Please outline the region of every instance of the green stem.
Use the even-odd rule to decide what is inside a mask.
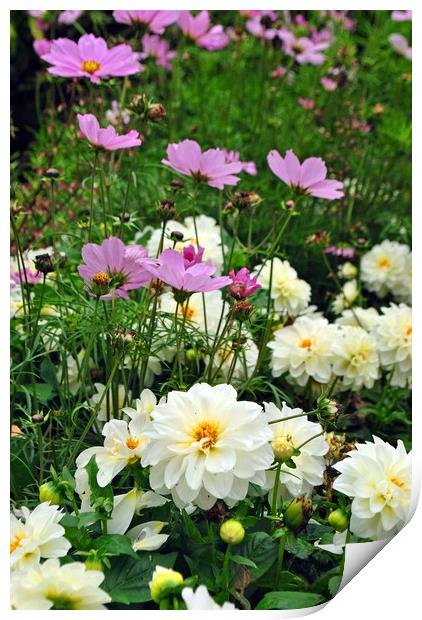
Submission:
[[[272,517],[277,515],[278,494],[280,481],[281,469],[281,462],[277,464],[277,465],[274,485],[273,490],[271,506],[271,513]]]
[[[88,241],[91,242],[92,238],[93,211],[94,184],[95,180],[95,176],[98,158],[98,149],[95,149],[94,156],[94,161],[91,180],[91,186],[90,209],[89,229],[88,234]]]

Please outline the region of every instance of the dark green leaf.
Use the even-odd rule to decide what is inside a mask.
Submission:
[[[275,609],[298,609],[312,607],[323,603],[325,598],[318,594],[301,592],[287,592],[278,591],[266,593],[256,607],[256,610]]]

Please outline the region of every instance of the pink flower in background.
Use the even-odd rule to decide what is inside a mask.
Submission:
[[[317,44],[317,43],[326,42],[330,44],[332,43],[333,39],[333,35],[331,31],[327,28],[323,29],[319,31],[314,28],[313,28],[311,32],[311,38],[313,42]]]
[[[87,138],[90,143],[96,147],[111,151],[139,146],[142,144],[138,131],[132,130],[123,135],[118,135],[114,127],[110,125],[106,128],[101,128],[98,121],[94,115],[90,114],[86,114],[82,115],[78,114],[77,116],[81,133]]]
[[[113,10],[113,16],[115,21],[122,24],[131,25],[134,23],[139,23],[147,26],[150,31],[156,34],[163,34],[166,27],[176,22],[179,16],[180,11],[162,10]]]
[[[50,41],[46,39],[37,39],[33,41],[33,48],[36,54],[41,58],[45,55],[50,53],[51,47],[51,41]]]
[[[394,33],[389,36],[389,41],[395,51],[406,58],[410,60],[412,59],[412,49],[409,45],[407,40],[402,34]]]
[[[250,272],[246,267],[242,267],[236,274],[235,271],[231,271],[229,275],[232,281],[230,288],[230,295],[236,299],[240,300],[250,296],[258,289],[262,287],[257,282],[257,276],[251,277]]]
[[[205,292],[216,290],[230,284],[231,278],[223,276],[213,278],[216,268],[211,261],[199,262],[186,266],[185,257],[179,251],[172,249],[166,249],[160,254],[158,267],[150,266],[148,267],[154,278],[158,278],[170,286],[177,291],[183,291],[184,293]]]
[[[169,44],[166,40],[162,39],[157,35],[153,35],[145,34],[142,39],[143,52],[141,55],[142,59],[149,57],[155,58],[156,64],[162,66],[167,70],[171,70],[171,61],[176,55],[176,51],[169,51]]]
[[[44,31],[48,29],[49,27],[49,23],[43,19],[43,17],[46,13],[48,11],[44,10],[27,10],[26,12],[32,17],[36,19],[36,25],[39,30]]]
[[[338,85],[337,82],[327,77],[322,77],[324,78],[321,78],[320,82],[324,89],[329,92],[332,92],[336,90]]]
[[[246,173],[252,176],[257,176],[257,170],[255,162],[251,161],[245,162],[240,161],[240,156],[239,152],[235,151],[228,151],[225,149],[221,149],[224,150],[226,163],[237,163],[241,164],[241,171]]]
[[[60,13],[57,20],[59,23],[68,25],[72,24],[79,19],[79,18],[84,12],[85,11],[77,10],[65,10]]]
[[[103,300],[110,300],[118,297],[127,299],[129,290],[140,288],[150,282],[152,278],[151,272],[145,268],[157,262],[148,258],[145,249],[140,246],[125,246],[121,240],[112,236],[103,241],[101,245],[90,243],[83,246],[82,251],[83,264],[78,266],[78,272],[85,281],[87,285],[86,289]]]
[[[191,140],[185,140],[177,144],[170,144],[167,148],[167,155],[168,159],[163,159],[162,163],[172,168],[178,172],[205,183],[212,187],[222,190],[225,185],[236,185],[240,179],[233,174],[241,172],[242,166],[240,162],[231,163],[227,163],[224,151],[221,149],[212,149],[202,152],[198,142]]]
[[[356,251],[354,247],[340,247],[331,245],[324,248],[324,253],[329,254],[340,257],[349,259],[353,259],[355,255]]]
[[[271,76],[277,79],[280,79],[286,74],[287,70],[284,66],[280,65],[277,69],[272,72]]]
[[[22,285],[28,283],[28,285],[34,285],[38,283],[43,278],[43,274],[41,272],[32,270],[25,266],[19,273],[19,271],[11,273],[10,276],[11,279],[14,283]]]
[[[323,64],[326,58],[322,52],[329,47],[329,43],[327,42],[314,43],[310,38],[304,37],[297,38],[294,34],[286,30],[279,30],[278,35],[283,42],[283,49],[286,54],[294,58],[300,64],[311,64],[316,65]]]
[[[272,27],[273,22],[277,20],[277,15],[272,11],[258,11],[259,15],[252,15],[250,19],[246,23],[246,28],[254,37],[270,40],[274,39],[278,33],[277,29]]]
[[[315,101],[313,99],[299,98],[298,100],[298,104],[302,106],[303,108],[307,110],[310,110],[314,109],[315,105]]]
[[[240,10],[239,13],[240,15],[248,17],[257,17],[266,16],[270,17],[271,20],[274,21],[278,18],[277,14],[273,11],[269,10]]]
[[[113,100],[111,104],[111,109],[107,110],[105,115],[107,120],[114,125],[118,124],[119,121],[126,125],[130,122],[130,115],[129,111],[125,110],[121,110],[119,102]]]
[[[326,179],[327,169],[324,161],[320,158],[312,157],[307,159],[301,164],[299,160],[292,150],[288,150],[283,159],[277,150],[271,150],[267,157],[267,161],[271,171],[285,183],[296,191],[320,198],[332,200],[340,198],[344,195],[343,191],[343,183],[336,180],[330,180]]]
[[[66,38],[61,38],[51,41],[51,51],[42,58],[53,66],[48,69],[49,73],[63,77],[88,77],[93,83],[99,83],[101,78],[117,76],[117,77],[135,74],[145,69],[139,62],[140,54],[134,52],[128,44],[121,44],[109,49],[104,38],[96,37],[92,34],[87,34],[80,37],[78,43]]]
[[[199,245],[197,252],[193,245],[188,246],[183,248],[183,252],[182,252],[184,260],[185,267],[187,268],[202,262],[204,252],[204,248]]]
[[[202,11],[194,17],[189,11],[181,10],[178,20],[178,24],[184,35],[190,38],[199,46],[211,51],[222,49],[229,44],[229,37],[223,30],[222,26],[218,25],[210,27],[210,18],[207,10]]]
[[[394,21],[411,21],[412,19],[412,11],[410,10],[396,10],[391,13],[391,19]]]

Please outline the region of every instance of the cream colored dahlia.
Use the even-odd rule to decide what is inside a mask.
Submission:
[[[408,306],[404,304],[397,305],[392,303],[389,307],[382,307],[382,314],[373,328],[372,332],[376,341],[382,367],[393,372],[390,385],[402,387],[411,386],[412,372],[412,309]]]
[[[403,443],[399,440],[396,448],[380,439],[374,436],[374,441],[356,445],[356,449],[348,453],[346,458],[333,466],[341,473],[332,485],[334,489],[352,498],[352,515],[350,523],[350,529],[352,533],[363,538],[383,539],[396,533],[405,523],[410,509],[411,489],[411,455],[406,453]]]
[[[311,288],[309,284],[303,280],[299,279],[296,270],[292,268],[288,261],[283,261],[276,257],[273,260],[273,270],[271,279],[271,261],[266,261],[263,266],[257,269],[253,275],[257,275],[258,282],[264,289],[269,290],[271,280],[271,298],[274,300],[274,307],[276,311],[288,316],[297,316],[304,312],[309,304],[311,296]]]
[[[379,359],[376,342],[374,337],[362,328],[349,326],[344,326],[338,329],[337,336],[333,341],[333,370],[334,374],[342,378],[342,385],[345,389],[360,390],[363,386],[371,388],[380,375]]]
[[[403,281],[409,271],[410,263],[409,265],[410,250],[407,245],[392,241],[385,240],[380,244],[376,245],[367,253],[361,258],[361,279],[368,290],[374,292],[381,298],[390,292],[394,294],[395,290],[402,291]]]
[[[374,307],[366,308],[362,308],[357,306],[352,309],[347,309],[342,312],[341,316],[336,319],[335,323],[339,325],[348,325],[357,327],[361,327],[369,332],[376,323],[379,318],[379,313]]]

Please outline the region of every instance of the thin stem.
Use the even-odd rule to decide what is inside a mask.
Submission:
[[[278,494],[280,481],[281,469],[281,462],[279,462],[276,469],[275,480],[273,489],[271,507],[271,515],[276,516],[277,514]]]
[[[99,150],[95,149],[94,154],[94,161],[91,180],[91,186],[90,209],[89,229],[88,233],[88,241],[91,242],[92,238],[93,211],[94,184],[98,158],[98,151]]]

